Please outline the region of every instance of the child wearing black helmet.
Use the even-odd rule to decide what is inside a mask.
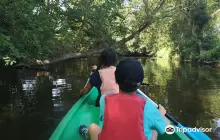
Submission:
[[[159,104],[159,111],[151,101],[147,100],[136,94],[136,90],[138,89],[142,82],[144,78],[144,74],[143,69],[139,61],[130,58],[121,61],[117,66],[115,73],[116,82],[118,83],[120,90],[118,94],[111,94],[103,95],[100,100],[100,111],[103,124],[102,131],[97,124],[91,124],[88,130],[86,126],[81,126],[80,129],[81,135],[87,129],[89,133],[91,140],[150,140],[157,139],[157,133],[161,134],[165,133],[165,128],[170,123],[166,121],[165,117],[166,110]]]

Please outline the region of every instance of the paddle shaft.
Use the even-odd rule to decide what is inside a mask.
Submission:
[[[88,79],[87,80],[86,84],[85,84],[84,88],[88,85],[90,78],[91,74],[92,76],[93,71],[93,69],[90,74]],[[80,98],[84,95],[80,95],[79,98]]]
[[[88,78],[86,83],[84,87],[85,88],[89,82],[90,78]],[[92,75],[93,71],[90,73],[90,77]]]
[[[165,117],[170,120],[173,124],[177,126],[178,124],[178,123],[172,116],[167,113],[166,112]],[[139,94],[140,94],[146,98],[150,101],[158,108],[160,107],[152,100],[140,90],[139,89],[137,90]]]

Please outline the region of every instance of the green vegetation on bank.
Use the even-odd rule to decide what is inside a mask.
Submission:
[[[122,52],[129,52],[154,54],[162,49],[168,48],[170,56],[174,58],[181,58],[181,60],[190,60],[215,61],[220,60],[220,23],[220,1],[218,0],[164,0],[72,0],[43,0],[39,1],[33,0],[0,0],[0,58],[10,58],[10,60],[21,60],[50,59],[68,53],[75,53],[98,49],[105,43],[116,48]]]

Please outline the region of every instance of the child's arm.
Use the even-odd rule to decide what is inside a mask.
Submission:
[[[105,94],[101,96],[100,99],[99,104],[100,102],[100,120],[103,124],[104,122],[104,117],[105,103],[105,98],[106,94]]]
[[[105,94],[100,97],[100,102],[99,100],[100,106],[100,120],[103,124],[104,122],[104,118],[105,104],[105,97],[109,95],[113,94],[115,93],[108,93],[110,94]]]
[[[170,125],[170,121],[165,117],[166,112],[165,108],[161,105],[159,103],[158,107],[159,105],[159,111],[160,113],[166,121],[166,125]]]
[[[144,128],[146,132],[145,134],[146,136],[147,134],[149,139],[152,131],[152,130],[156,130],[158,133],[163,134],[165,133],[165,129],[168,123],[167,122],[162,114],[166,114],[164,113],[166,112],[164,108],[160,107],[161,113],[151,101],[147,100],[146,103],[144,113],[144,122],[145,128]],[[147,130],[149,131],[146,131]]]
[[[153,114],[152,114],[154,117],[153,116],[151,122],[152,120],[152,129],[156,130],[159,134],[163,134],[165,133],[165,129],[168,124],[167,119],[166,121],[165,116],[163,116],[159,110],[155,107],[156,108]]]
[[[94,72],[90,77],[89,81],[86,87],[85,87],[80,91],[80,95],[84,95],[84,94],[88,93],[93,86],[97,86],[96,87],[101,85],[101,80],[98,72]]]
[[[92,84],[91,86],[90,82],[85,86],[87,87],[85,87],[80,91],[80,95],[83,95],[89,92],[92,87]]]

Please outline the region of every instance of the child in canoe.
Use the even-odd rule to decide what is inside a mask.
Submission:
[[[94,86],[98,89],[99,93],[99,95],[96,101],[96,106],[99,106],[99,102],[101,95],[109,93],[117,93],[119,92],[119,88],[117,83],[116,82],[115,77],[115,73],[116,67],[114,66],[116,62],[116,52],[111,48],[107,48],[109,49],[105,49],[101,54],[99,58],[99,63],[100,68],[99,70],[94,72],[90,77],[89,83],[88,83],[86,87],[81,90],[80,94],[83,95],[89,92],[92,87]],[[98,68],[95,66],[93,66],[93,70],[95,70]]]
[[[159,111],[151,101],[147,100],[136,94],[136,90],[138,89],[144,78],[144,74],[143,69],[139,61],[132,59],[126,59],[121,61],[117,66],[115,73],[116,80],[119,86],[120,90],[119,94],[106,94],[101,96],[100,103],[100,112],[102,117],[103,126],[102,131],[97,124],[90,124],[89,130],[85,125],[79,126],[79,131],[81,135],[88,138],[88,133],[91,140],[156,140],[158,133],[162,134],[165,133],[165,129],[169,122],[164,118],[166,111],[163,106],[159,105]]]

